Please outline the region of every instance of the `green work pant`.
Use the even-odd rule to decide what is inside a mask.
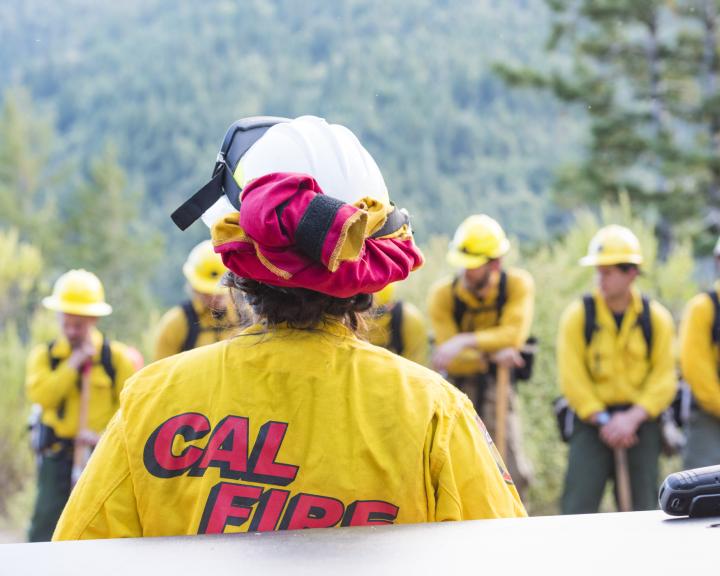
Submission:
[[[64,450],[59,453],[42,456],[38,472],[38,487],[36,501],[28,534],[28,541],[33,542],[50,541],[60,516],[69,497],[71,489],[72,457],[70,450]]]
[[[695,468],[720,464],[720,419],[696,408],[691,414],[687,429],[687,443],[683,452],[683,464],[685,468]]]
[[[598,428],[581,421],[576,417],[570,443],[568,466],[561,506],[563,514],[580,514],[598,512],[607,481],[615,478],[615,463],[613,450],[600,440]],[[661,450],[661,432],[657,421],[649,421],[642,424],[638,430],[638,443],[627,451],[633,510],[651,510],[657,508],[658,470],[658,463]]]

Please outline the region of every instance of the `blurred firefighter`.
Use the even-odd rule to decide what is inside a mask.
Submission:
[[[692,392],[693,401],[687,425],[687,442],[683,456],[685,468],[694,468],[720,464],[720,302],[719,298],[720,281],[716,281],[712,289],[697,295],[688,303],[684,312],[680,332],[680,356],[682,373]],[[720,237],[714,248],[716,268],[720,265]]]
[[[95,327],[98,319],[111,313],[113,308],[105,301],[103,285],[95,275],[85,270],[70,270],[56,281],[52,295],[43,299],[43,306],[57,312],[61,336],[48,343],[39,345],[31,351],[27,364],[26,386],[28,398],[39,407],[38,417],[31,425],[32,442],[39,461],[37,496],[28,535],[30,542],[49,541],[75,481],[82,469],[86,453],[92,450],[118,406],[119,395],[127,378],[134,372],[135,357],[125,345],[110,340]]]
[[[448,262],[461,270],[455,277],[442,280],[431,289],[428,306],[436,346],[432,358],[433,368],[448,375],[448,379],[469,396],[493,438],[498,438],[498,419],[505,419],[502,432],[505,439],[505,461],[521,495],[525,492],[532,476],[531,466],[523,451],[519,419],[516,412],[516,396],[511,387],[501,391],[506,398],[507,407],[498,411],[498,369],[509,370],[511,379],[527,378],[530,356],[523,357],[521,351],[529,336],[534,306],[534,281],[525,270],[503,267],[502,259],[510,249],[510,243],[499,223],[487,215],[471,215],[458,227],[448,252]]]
[[[367,338],[370,343],[389,349],[393,352],[419,364],[426,365],[428,352],[428,334],[424,318],[418,309],[412,304],[395,298],[396,284],[392,283],[373,295],[373,306],[369,311],[367,323]]]
[[[672,317],[663,306],[641,294],[634,286],[643,260],[639,241],[632,231],[622,226],[610,225],[599,230],[591,240],[587,255],[580,260],[580,265],[595,267],[597,288],[569,305],[561,317],[557,345],[557,358],[560,388],[574,414],[572,431],[569,435],[569,457],[561,510],[565,515],[597,512],[608,479],[614,479],[618,508],[649,510],[657,507],[658,462],[662,447],[661,427],[658,418],[673,400],[677,388],[672,344],[674,328]],[[621,499],[626,491],[628,502],[624,506]]]
[[[182,352],[229,338],[237,333],[241,324],[240,315],[247,319],[249,312],[246,308],[239,313],[229,297],[227,288],[219,283],[227,270],[223,264],[220,256],[214,252],[211,240],[206,240],[195,246],[190,253],[183,267],[183,271],[191,297],[181,304],[170,309],[161,319],[155,346],[154,361]]]

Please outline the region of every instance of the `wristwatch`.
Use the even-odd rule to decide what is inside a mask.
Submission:
[[[610,420],[610,415],[607,411],[603,411],[596,415],[595,422],[598,427],[601,427],[607,424]]]

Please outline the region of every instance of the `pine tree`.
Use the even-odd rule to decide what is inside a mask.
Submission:
[[[21,89],[7,91],[0,112],[0,226],[17,228],[21,239],[49,249],[43,252],[47,255],[53,254],[57,248],[57,204],[55,194],[63,185],[62,170],[53,170],[51,159],[55,137],[50,117],[39,115],[26,91]]]
[[[714,142],[717,132],[711,112],[720,110],[716,104],[717,48],[714,38],[715,22],[714,2],[698,0],[707,10],[694,18],[702,23],[692,23],[691,2],[678,3],[660,0],[546,0],[554,15],[554,24],[547,46],[550,53],[571,53],[572,65],[563,69],[553,68],[551,72],[498,66],[505,79],[519,86],[533,86],[551,90],[560,99],[581,106],[591,123],[586,156],[577,164],[565,167],[556,174],[555,191],[558,199],[567,206],[594,204],[603,199],[617,199],[620,193],[627,192],[634,204],[642,208],[646,217],[655,217],[661,233],[668,234],[671,226],[680,223],[690,224],[700,217],[708,203],[713,207],[712,214],[720,208],[720,169],[711,145],[702,146],[700,135],[707,134],[705,141]],[[702,93],[697,102],[688,102],[688,94]]]
[[[65,269],[83,267],[97,274],[105,286],[107,298],[115,310],[106,322],[117,336],[136,339],[145,330],[149,311],[152,307],[151,284],[154,268],[160,257],[162,248],[162,236],[151,227],[141,212],[142,190],[129,187],[125,173],[117,161],[117,151],[109,144],[98,156],[90,161],[87,180],[73,190],[63,208],[65,227],[64,248],[60,261]]]
[[[0,458],[3,464],[0,468],[0,519],[7,514],[17,492],[21,491],[31,475],[32,460],[27,437],[27,415],[24,388],[24,377],[25,359],[30,346],[23,334],[29,331],[38,284],[41,280],[43,259],[40,252],[36,247],[20,241],[18,229],[0,230],[0,373],[3,379],[0,392]]]

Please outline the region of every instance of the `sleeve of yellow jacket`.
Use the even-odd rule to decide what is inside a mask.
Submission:
[[[584,310],[580,301],[575,301],[566,309],[561,318],[558,331],[556,350],[557,367],[560,387],[562,393],[579,418],[584,420],[590,417],[594,412],[602,412],[606,407],[595,392],[592,379],[585,362],[586,348],[584,336]]]
[[[490,437],[467,397],[463,397],[463,404],[446,428],[440,424],[437,431],[437,448],[431,450],[431,464],[430,477],[434,479],[435,507],[434,521],[483,519],[490,518],[523,517],[526,513],[505,466]]]
[[[422,365],[427,365],[428,357],[428,335],[426,325],[422,315],[416,307],[408,302],[403,302],[403,319],[402,332],[404,347],[403,356],[410,360]]]
[[[653,333],[653,344],[649,371],[644,382],[640,396],[636,399],[635,404],[642,406],[648,413],[651,418],[656,418],[671,404],[677,388],[677,383],[675,367],[675,357],[673,352],[674,322],[669,312],[655,301],[651,301],[651,317]]]
[[[26,389],[29,400],[42,406],[43,410],[53,410],[57,408],[62,400],[68,395],[76,384],[79,376],[78,371],[71,367],[66,360],[59,363],[55,370],[51,369],[47,345],[41,344],[32,349],[27,361],[26,374]]]
[[[167,311],[160,320],[155,343],[154,356],[154,361],[179,353],[187,336],[188,327],[184,312],[181,307],[177,306]]]
[[[452,282],[449,278],[441,282],[434,285],[431,289],[428,298],[428,312],[436,344],[442,344],[458,333],[458,328],[453,317],[453,307]]]
[[[121,412],[117,411],[92,456],[89,464],[72,493],[54,532],[53,540],[70,540],[129,537],[142,537],[142,528],[137,510],[137,504],[131,478]]]
[[[125,344],[118,342],[112,342],[111,346],[112,354],[112,363],[116,372],[116,394],[118,398],[123,389],[126,382],[135,372],[136,368]]]
[[[711,299],[705,294],[698,294],[688,304],[683,315],[680,332],[680,359],[683,376],[690,386],[693,394],[702,409],[716,417],[720,417],[720,379],[718,375],[717,345],[712,342],[712,327],[714,315],[714,309]]]
[[[506,348],[519,348],[524,344],[530,333],[534,308],[534,282],[531,275],[523,270],[514,269],[508,272],[507,289],[507,300],[504,306],[500,320],[499,325],[476,331],[477,348],[491,353]]]

